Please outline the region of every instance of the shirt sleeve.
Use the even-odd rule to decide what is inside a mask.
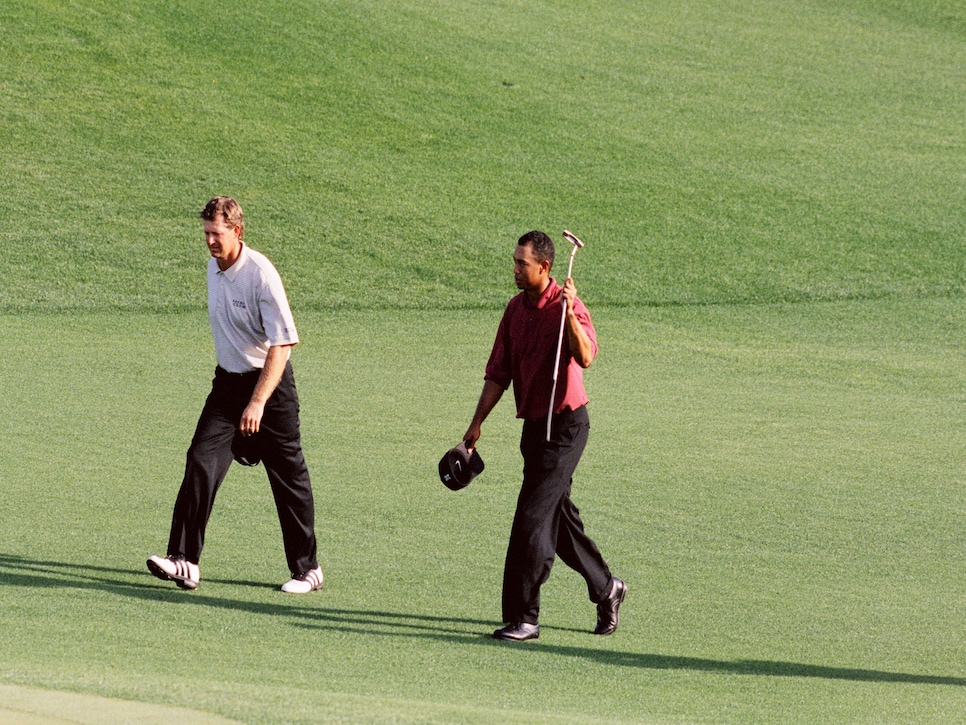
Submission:
[[[294,345],[298,343],[299,339],[294,320],[280,276],[273,266],[262,269],[263,281],[262,292],[259,303],[259,309],[265,334],[270,346]]]
[[[589,311],[581,300],[578,297],[575,301],[574,312],[581,326],[587,333],[592,345],[593,358],[597,358],[598,348],[595,328],[592,322]]]
[[[505,390],[510,386],[512,379],[512,370],[510,354],[511,348],[508,337],[509,331],[507,311],[501,320],[486,368],[485,375],[485,380],[491,380],[499,385]]]

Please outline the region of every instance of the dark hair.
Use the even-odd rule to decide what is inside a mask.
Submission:
[[[548,235],[541,231],[534,230],[526,233],[518,240],[518,246],[530,246],[534,256],[539,262],[548,261],[552,269],[555,256],[555,247],[553,241]]]
[[[242,210],[238,202],[229,197],[223,196],[216,196],[209,201],[199,215],[202,220],[216,222],[220,221],[229,227],[240,226],[242,235],[244,232],[244,223]]]

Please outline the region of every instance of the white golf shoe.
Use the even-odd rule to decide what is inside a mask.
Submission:
[[[317,567],[309,571],[293,577],[293,578],[281,586],[281,592],[303,594],[322,588],[324,579],[321,567]]]
[[[147,567],[158,579],[174,581],[180,588],[193,590],[198,588],[200,580],[200,571],[199,566],[188,561],[182,557],[167,557],[151,556],[147,561]]]

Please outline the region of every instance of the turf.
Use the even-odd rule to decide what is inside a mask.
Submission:
[[[685,13],[677,2],[633,3],[297,2],[223,3],[70,3],[17,0],[0,10],[8,40],[0,51],[0,89],[3,99],[0,247],[12,280],[0,290],[0,308],[11,310],[141,309],[180,310],[199,306],[193,214],[214,191],[232,192],[247,210],[252,236],[288,275],[297,307],[455,308],[497,305],[505,294],[500,254],[525,229],[570,227],[594,247],[597,264],[581,272],[597,303],[619,305],[818,300],[962,293],[963,139],[959,98],[966,83],[966,10],[954,2],[694,2]]]
[[[184,708],[250,723],[369,722],[927,723],[959,721],[966,705],[962,536],[964,415],[963,95],[966,90],[966,11],[951,0],[681,3],[407,2],[77,3],[15,0],[0,7],[0,258],[0,340],[7,350],[0,422],[0,720],[30,687],[78,693],[78,719],[103,697]],[[488,420],[481,443],[487,472],[455,495],[436,480],[435,461],[466,429],[500,311],[509,294],[512,242],[531,227],[557,234],[566,226],[585,239],[574,273],[597,324],[602,353],[587,376],[594,432],[573,489],[590,531],[631,590],[614,637],[593,638],[594,610],[578,577],[559,565],[544,590],[541,639],[520,648],[495,642],[502,562],[521,463],[509,399]],[[322,594],[288,599],[275,590],[287,573],[264,471],[233,468],[212,517],[199,591],[187,594],[148,575],[143,559],[163,548],[184,455],[214,364],[204,311],[204,257],[196,212],[213,193],[232,193],[245,206],[249,241],[275,261],[287,285],[303,341],[294,355],[327,584]]]
[[[274,590],[285,574],[276,521],[262,471],[233,468],[210,526],[200,591],[188,594],[150,578],[141,560],[163,545],[184,448],[209,372],[204,324],[195,315],[133,316],[118,330],[112,315],[79,315],[61,329],[59,352],[50,348],[43,316],[3,322],[3,337],[16,340],[33,364],[6,377],[16,391],[2,435],[3,484],[9,516],[0,530],[4,680],[196,708],[249,722],[377,721],[432,722],[801,722],[946,722],[966,704],[966,674],[961,665],[964,594],[957,524],[966,511],[958,452],[963,447],[961,300],[601,312],[597,319],[605,350],[590,376],[594,433],[574,490],[589,527],[631,590],[619,633],[607,640],[589,635],[594,613],[579,577],[559,566],[544,591],[542,639],[531,647],[504,646],[485,637],[497,622],[502,554],[519,471],[511,412],[501,403],[480,446],[489,467],[471,487],[454,495],[435,480],[434,460],[466,424],[487,344],[473,330],[491,326],[497,312],[377,314],[366,312],[303,315],[304,346],[295,356],[304,408],[304,435],[319,502],[319,535],[328,584],[320,596],[287,599]],[[440,333],[455,343],[436,357],[448,374],[424,378],[425,360],[398,348],[400,339],[425,348]],[[148,374],[142,360],[164,361]]]

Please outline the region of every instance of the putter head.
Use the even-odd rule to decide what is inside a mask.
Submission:
[[[571,232],[564,229],[562,233],[565,239],[566,239],[577,248],[582,248],[585,246],[583,242]]]

